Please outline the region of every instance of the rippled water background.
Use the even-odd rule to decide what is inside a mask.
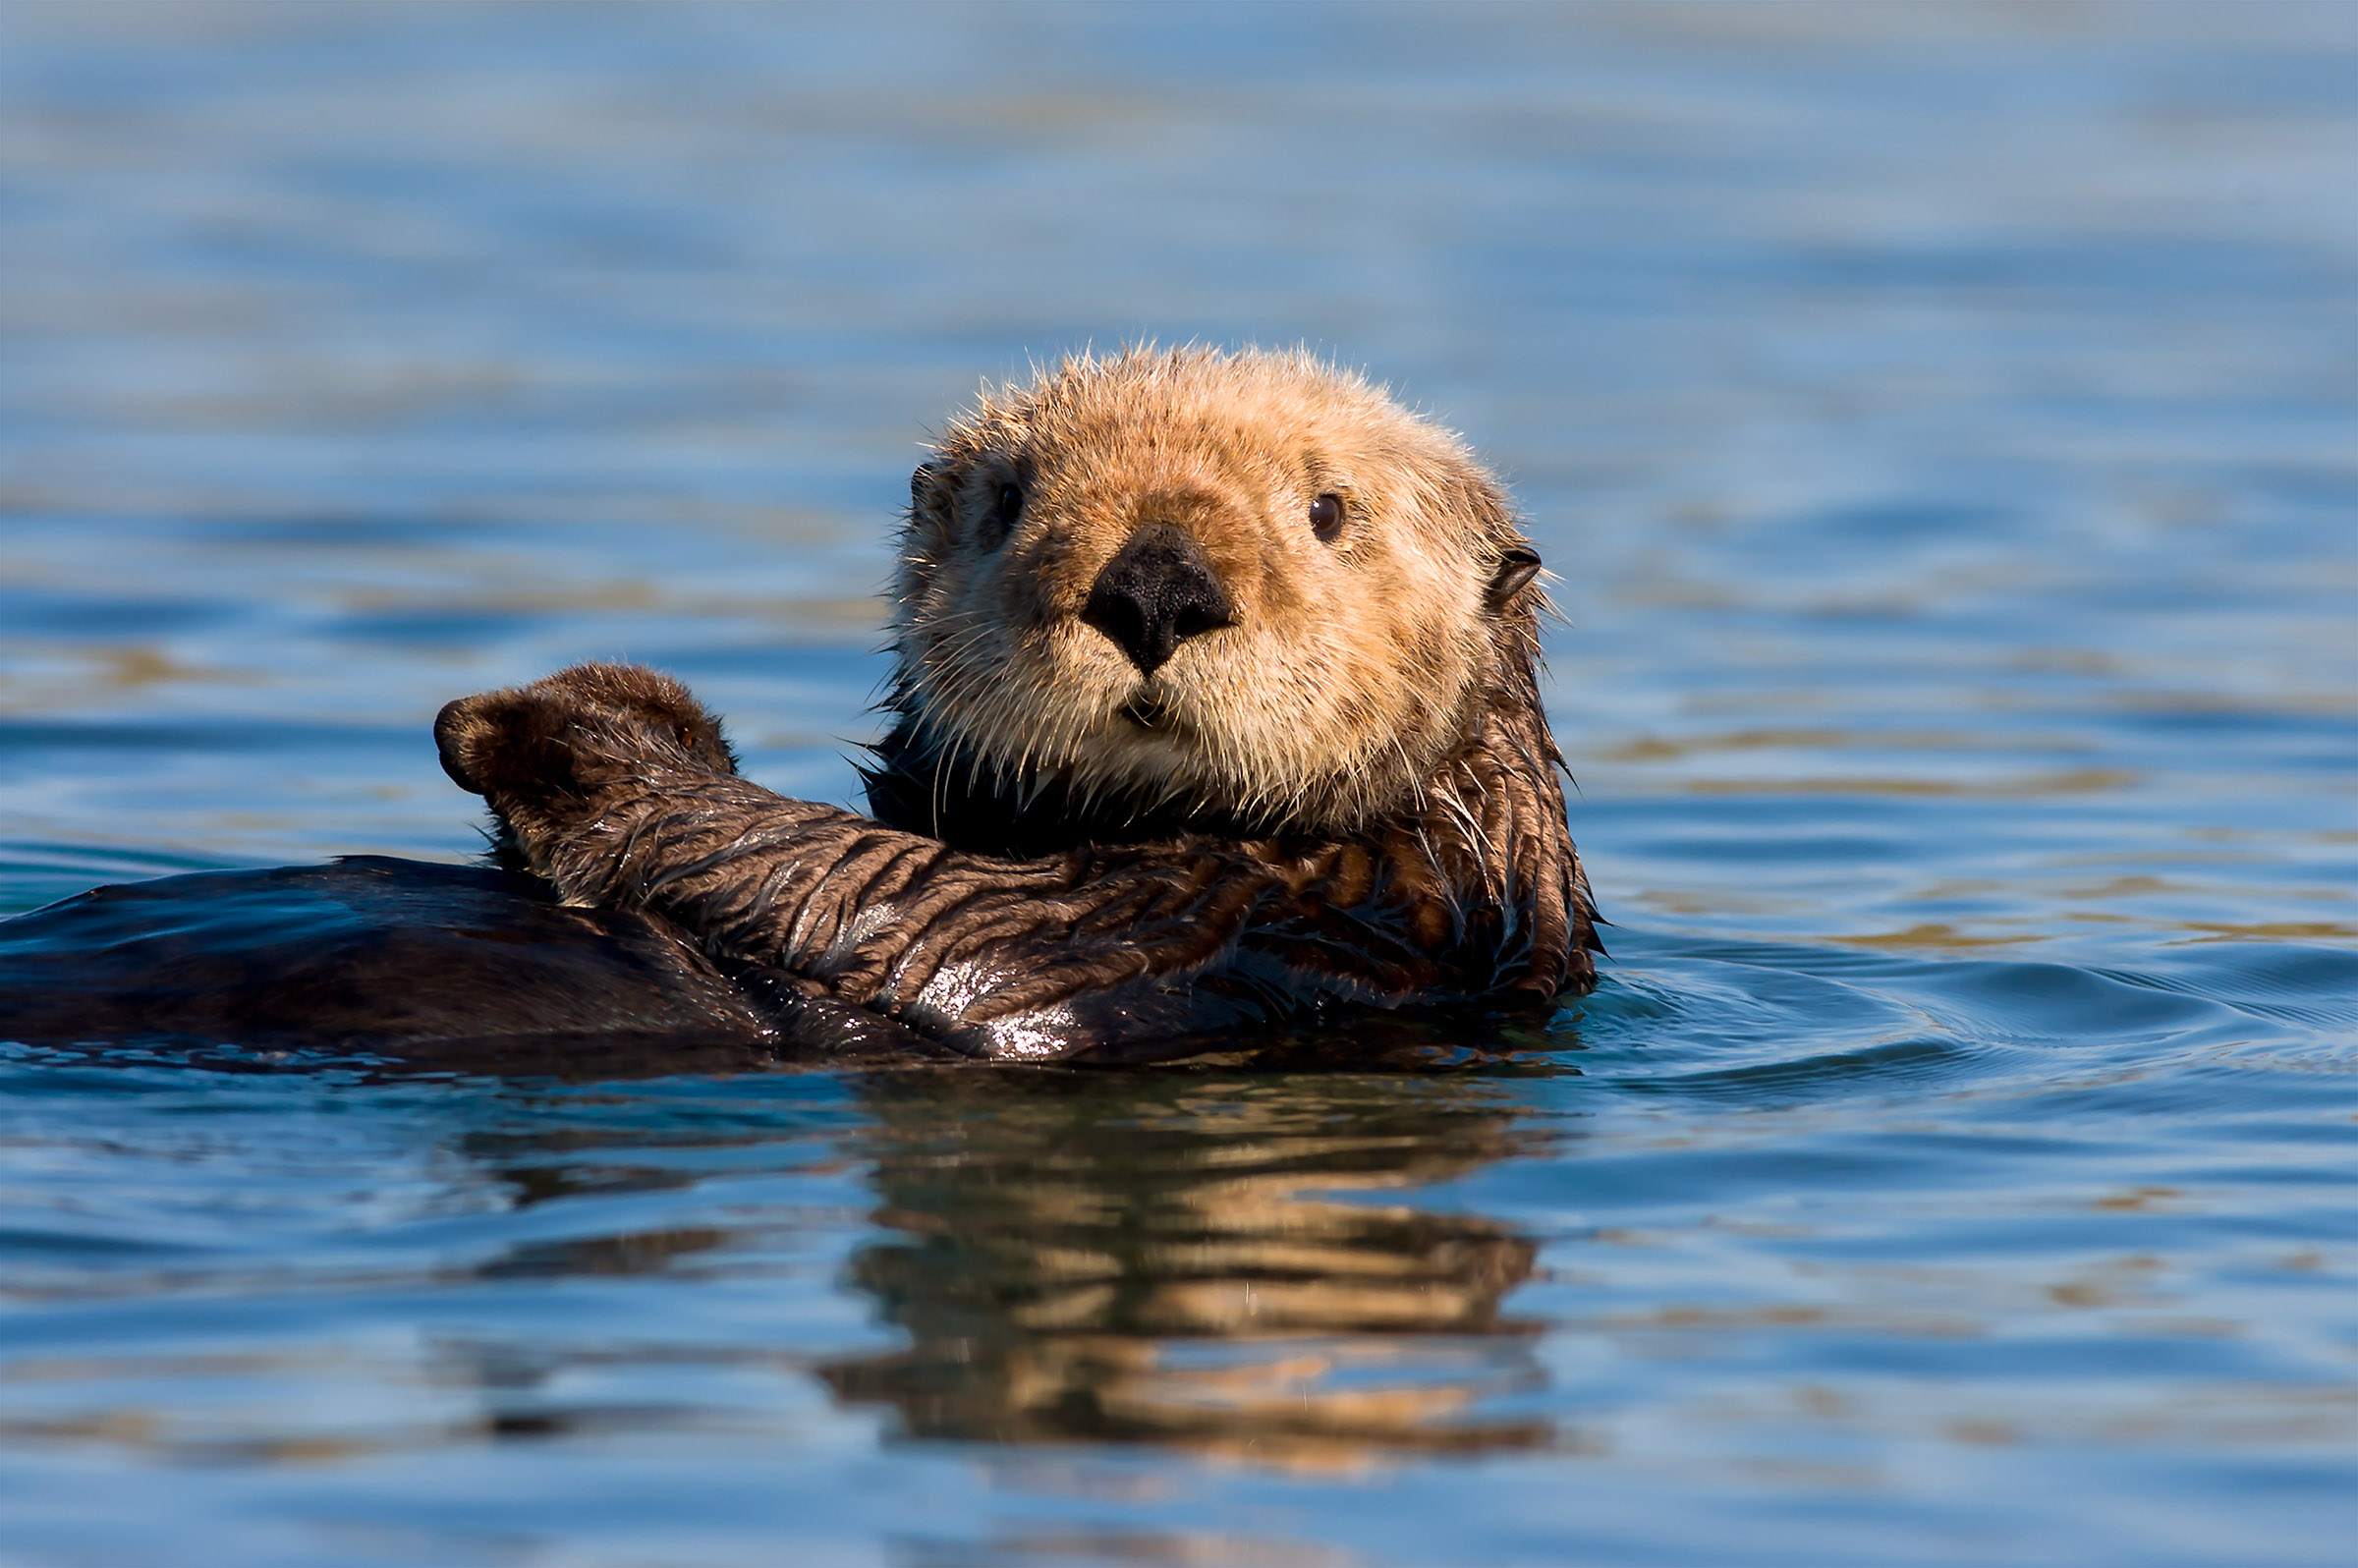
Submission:
[[[425,735],[442,700],[594,655],[668,665],[729,714],[756,775],[793,793],[851,798],[891,519],[924,429],[985,376],[1094,340],[1310,341],[1383,377],[1498,461],[1559,579],[1551,700],[1616,964],[1514,1069],[1406,1076],[787,1074],[590,1084],[250,1073],[0,1047],[0,1562],[297,1564],[2344,1563],[2358,1519],[2358,7],[818,9],[202,5],[0,9],[0,913],[132,876],[373,851],[459,860],[479,842]]]

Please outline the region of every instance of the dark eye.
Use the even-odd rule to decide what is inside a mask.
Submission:
[[[1023,490],[1013,482],[1001,485],[989,520],[993,540],[1004,538],[1012,530],[1020,517],[1024,501]]]
[[[1326,493],[1316,497],[1309,509],[1309,519],[1317,538],[1331,543],[1341,532],[1344,516],[1342,502],[1336,494]]]

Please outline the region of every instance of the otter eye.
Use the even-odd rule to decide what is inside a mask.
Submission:
[[[1319,495],[1311,504],[1308,515],[1315,534],[1321,541],[1332,542],[1340,532],[1344,517],[1341,499],[1331,492]]]
[[[1012,531],[1021,514],[1024,498],[1021,487],[1013,482],[1001,485],[988,521],[992,542],[1002,539]]]

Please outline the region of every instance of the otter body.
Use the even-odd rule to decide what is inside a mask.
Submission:
[[[564,908],[544,882],[490,868],[449,866],[381,857],[351,857],[326,866],[196,873],[97,889],[0,924],[0,1039],[51,1045],[97,1042],[386,1058],[470,1071],[628,1072],[655,1061],[670,1070],[747,1068],[785,1052],[850,1060],[926,1055],[926,1040],[870,1013],[808,1000],[747,966],[708,958],[660,917],[637,910]]]
[[[1069,361],[1032,385],[989,392],[916,472],[896,581],[894,725],[868,774],[870,815],[782,798],[740,777],[716,721],[679,685],[650,671],[598,664],[448,705],[435,726],[445,769],[494,811],[504,856],[555,898],[528,921],[587,920],[558,945],[592,974],[610,957],[672,948],[656,1029],[810,1044],[841,1035],[871,1047],[997,1059],[1068,1059],[1303,1020],[1339,1006],[1539,1005],[1593,982],[1594,911],[1571,837],[1536,679],[1539,562],[1496,486],[1453,437],[1308,356],[1186,351]],[[451,1036],[505,1034],[457,1020]],[[646,1002],[644,973],[616,993]]]
[[[1539,561],[1494,483],[1453,437],[1307,356],[1188,352],[1069,361],[1032,385],[989,392],[916,471],[896,588],[894,723],[869,775],[870,816],[784,799],[739,777],[716,724],[678,685],[648,671],[597,665],[450,705],[436,726],[446,769],[489,802],[515,856],[573,903],[657,912],[710,953],[761,965],[814,996],[864,1008],[969,1056],[1037,1059],[1298,1020],[1333,1006],[1541,1005],[1593,982],[1594,911],[1570,833],[1536,678]]]

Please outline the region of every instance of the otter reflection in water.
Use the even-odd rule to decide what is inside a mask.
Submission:
[[[1539,1146],[1494,1083],[1441,1076],[1403,1080],[1340,1077],[979,1080],[924,1073],[870,1080],[875,1221],[895,1234],[859,1252],[850,1277],[911,1340],[905,1349],[832,1363],[821,1373],[844,1401],[892,1406],[907,1436],[1009,1443],[1104,1441],[1166,1444],[1287,1467],[1349,1468],[1394,1454],[1550,1445],[1556,1432],[1544,1418],[1484,1413],[1483,1402],[1543,1385],[1534,1323],[1504,1312],[1501,1299],[1534,1271],[1535,1242],[1488,1218],[1412,1205],[1406,1190],[1463,1175]]]

